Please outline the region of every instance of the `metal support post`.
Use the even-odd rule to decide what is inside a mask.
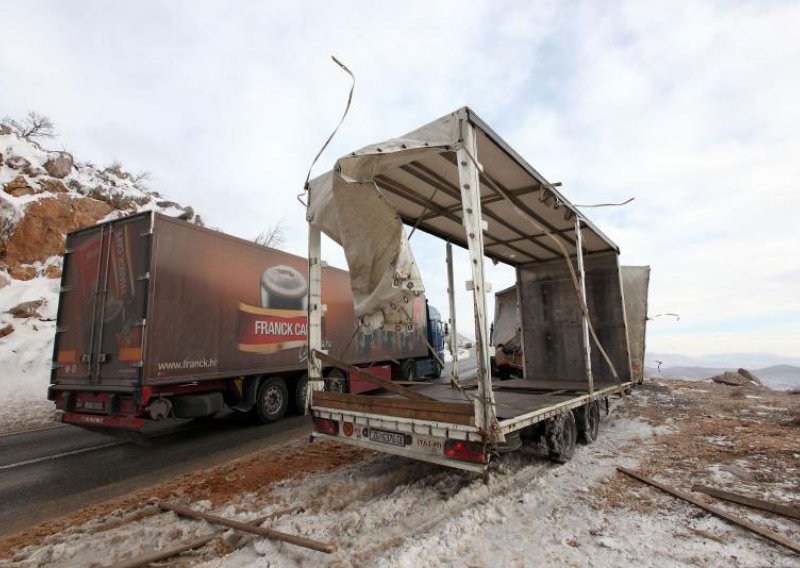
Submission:
[[[588,305],[587,303],[586,280],[583,257],[582,237],[581,224],[580,218],[576,216],[575,221],[576,249],[576,254],[580,287],[580,293],[582,305],[581,309],[582,315],[582,330],[584,349],[584,356],[585,370],[588,383],[588,391],[590,395],[594,394],[593,376],[591,365],[591,348],[589,334]]]
[[[449,337],[450,349],[452,357],[451,380],[457,382],[459,377],[458,366],[458,341],[456,321],[456,313],[454,293],[454,280],[452,250],[452,243],[447,242],[446,247],[446,260],[447,268],[449,309],[450,314],[449,321]]]
[[[486,429],[486,441],[501,442],[506,441],[497,423],[494,394],[492,388],[487,327],[486,292],[484,269],[483,223],[482,219],[479,174],[477,167],[477,143],[475,131],[469,121],[464,116],[461,120],[461,144],[457,151],[459,183],[462,205],[462,222],[466,232],[473,282],[473,295],[475,315],[476,349],[478,388],[478,397],[483,403],[483,424]]]
[[[321,230],[309,223],[308,243],[309,251],[308,261],[309,265],[308,313],[308,352],[307,356],[308,370],[308,387],[306,412],[308,412],[312,403],[313,391],[320,391],[324,389],[324,384],[322,376],[322,363],[317,357],[313,356],[315,350],[322,351],[322,328],[321,323],[322,317],[321,286],[322,272],[321,249]]]

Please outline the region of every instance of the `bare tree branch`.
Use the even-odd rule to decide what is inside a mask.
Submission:
[[[49,118],[34,111],[30,111],[22,120],[18,120],[7,117],[2,120],[7,125],[20,136],[26,138],[52,138],[56,136],[54,123]]]
[[[268,227],[253,239],[255,243],[266,247],[280,249],[285,242],[285,229],[283,219],[275,224]]]

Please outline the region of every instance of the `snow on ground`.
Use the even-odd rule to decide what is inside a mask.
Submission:
[[[0,407],[0,432],[38,426],[52,422],[54,404],[47,400],[47,388],[49,383],[56,315],[60,283],[58,279],[40,277],[27,281],[11,280],[9,285],[0,290],[0,328],[10,324],[15,329],[12,333],[0,339]],[[15,318],[7,311],[23,302],[44,300],[43,305],[37,310],[41,317]]]
[[[579,517],[592,512],[586,493],[589,485],[614,474],[615,464],[636,465],[634,454],[620,459],[621,448],[630,448],[635,455],[653,434],[653,427],[634,419],[613,419],[606,424],[599,443],[580,449],[573,460],[564,466],[553,466],[536,447],[504,456],[487,487],[477,475],[383,454],[330,472],[280,482],[269,488],[267,496],[250,493],[213,511],[217,514],[243,521],[301,504],[307,511],[277,520],[271,528],[336,543],[340,550],[331,556],[264,539],[242,537],[250,542],[236,551],[208,562],[206,566],[316,566],[327,563],[372,564],[381,566],[464,565],[484,565],[505,546],[510,548],[491,565],[504,565],[522,560],[536,549],[539,558],[554,558],[570,548],[563,543],[569,538],[586,539],[585,531],[597,525],[578,518],[568,533],[553,539],[553,524],[540,521],[553,515],[570,516],[577,512]],[[163,514],[110,530],[96,531],[103,521],[93,521],[34,551],[15,558],[21,566],[56,565],[90,565],[123,560],[179,540],[186,540],[213,530],[205,522],[179,521],[171,514]],[[209,510],[209,502],[193,502],[194,509]],[[522,549],[515,545],[521,539],[532,544]],[[520,525],[515,519],[519,516],[525,521]]]
[[[787,394],[761,389],[758,396],[775,403],[771,417],[741,418],[740,407],[758,403],[739,390],[718,385],[696,390],[689,382],[641,386],[603,418],[599,439],[590,446],[580,446],[572,460],[563,466],[550,463],[542,447],[534,443],[496,460],[488,487],[477,475],[388,455],[360,452],[328,469],[305,470],[304,458],[340,455],[348,448],[331,444],[295,444],[226,466],[197,474],[164,498],[181,501],[201,510],[244,521],[298,505],[305,509],[264,525],[271,528],[335,544],[339,550],[330,556],[264,538],[225,530],[213,544],[171,560],[173,564],[211,567],[380,566],[395,568],[423,566],[717,566],[752,567],[797,565],[797,558],[784,549],[616,472],[618,466],[634,468],[669,485],[687,490],[696,482],[769,499],[798,500],[798,433],[785,406],[793,403]],[[143,498],[137,506],[86,521],[63,523],[61,529],[17,552],[9,561],[21,566],[71,565],[94,566],[113,564],[219,529],[203,522],[177,518],[171,513],[147,515]],[[715,501],[717,506],[797,541],[800,528],[787,519]],[[281,476],[270,478],[273,462],[280,463]],[[259,479],[246,491],[238,484]]]
[[[463,348],[460,347],[458,351],[458,359],[461,360],[468,359],[472,357],[472,350]],[[445,349],[444,354],[444,359],[443,359],[445,363],[451,363],[453,359],[452,355],[449,350],[450,349]]]

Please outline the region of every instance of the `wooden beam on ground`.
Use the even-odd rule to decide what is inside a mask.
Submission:
[[[200,536],[188,541],[127,561],[113,565],[113,568],[139,568],[147,565],[151,563],[167,559],[178,555],[184,552],[202,547],[209,542],[213,540],[224,532],[224,530],[216,530],[208,534]],[[270,515],[257,518],[247,522],[248,525],[257,526],[268,520],[303,511],[303,507],[298,506],[278,511]]]
[[[329,554],[334,553],[337,549],[335,544],[326,543],[303,537],[267,528],[257,527],[244,522],[237,521],[193,510],[185,506],[168,503],[159,503],[159,507],[163,510],[174,512],[179,515],[205,520],[210,523],[216,524],[230,528],[285,542],[306,548]]]
[[[733,515],[714,506],[703,503],[688,493],[677,489],[671,488],[628,469],[623,467],[617,467],[617,470],[641,482],[651,486],[694,505],[722,519],[746,529],[774,543],[781,545],[800,555],[800,544],[791,541],[785,537],[766,528],[751,522],[743,518]]]
[[[781,515],[800,521],[800,506],[795,506],[763,500],[702,485],[694,485],[691,491],[703,493],[724,500],[739,504],[764,511]]]
[[[360,379],[371,383],[392,392],[413,400],[436,400],[432,398],[397,384],[393,382],[379,377],[373,374],[343,362],[323,352],[317,350],[313,350],[313,355],[321,361],[348,373],[356,375]]]

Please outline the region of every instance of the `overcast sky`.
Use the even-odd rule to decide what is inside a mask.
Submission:
[[[279,220],[288,228],[287,250],[304,255],[306,230],[302,208],[296,200],[311,160],[339,118],[349,86],[348,77],[330,61],[329,54],[338,55],[358,76],[353,109],[314,173],[331,168],[336,156],[401,133],[468,104],[550,181],[562,181],[565,196],[578,204],[637,199],[623,208],[586,212],[621,247],[623,263],[652,265],[650,314],[678,312],[681,322],[660,318],[649,324],[648,349],[689,355],[756,350],[800,357],[800,231],[796,219],[800,206],[800,4],[793,2],[558,2],[418,2],[390,3],[305,2],[45,2],[0,0],[3,48],[0,52],[0,115],[20,116],[33,109],[51,116],[61,134],[51,147],[65,147],[80,160],[106,164],[117,158],[132,171],[152,171],[152,189],[196,209],[211,226],[248,239]],[[425,235],[412,238],[431,300],[446,313],[443,244]],[[459,255],[459,318],[463,327],[472,321],[464,253]],[[513,282],[508,270],[490,270],[495,291]],[[343,255],[327,243],[324,256],[341,265]]]

